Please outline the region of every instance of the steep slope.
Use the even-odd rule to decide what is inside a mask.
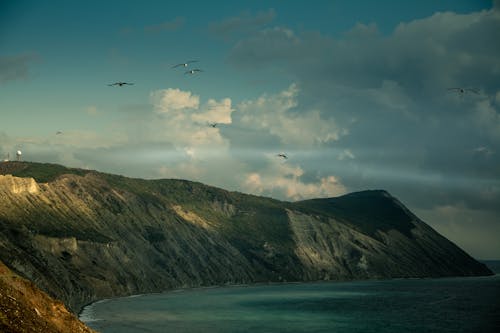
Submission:
[[[76,311],[85,303],[104,297],[158,291],[171,288],[233,283],[398,277],[412,277],[492,274],[487,268],[473,259],[409,212],[401,203],[384,191],[365,191],[338,198],[313,200],[291,203],[227,191],[184,180],[142,180],[46,164],[13,162],[0,166],[0,198],[0,260],[29,279]]]
[[[41,291],[31,282],[18,276],[10,270],[0,261],[0,332],[7,333],[90,333],[94,332],[77,319],[75,315],[69,312],[61,302],[51,299],[48,295]]]
[[[412,213],[400,202],[385,191],[379,190],[373,190],[349,194],[336,198],[306,200],[295,204],[300,207],[305,208],[308,212],[321,214],[350,228],[351,242],[340,243],[341,239],[337,239],[337,246],[341,252],[341,257],[358,262],[356,271],[358,275],[385,277],[436,277],[453,275],[466,276],[480,274],[491,274],[487,268],[448,240],[436,232]],[[332,225],[328,229],[332,230],[339,227]],[[335,257],[335,253],[330,253],[329,257]]]

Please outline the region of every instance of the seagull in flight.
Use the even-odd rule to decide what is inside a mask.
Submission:
[[[57,130],[56,135],[60,135],[64,133],[62,131],[58,131]]]
[[[465,95],[467,93],[474,93],[479,95],[480,93],[477,89],[458,87],[454,87],[456,88],[448,88],[447,90],[451,92],[455,92],[459,94],[461,96]]]
[[[184,73],[184,74],[188,74],[192,75],[203,71],[200,69],[191,69],[193,70],[189,70]]]
[[[288,159],[288,156],[287,155],[283,153],[280,153],[275,156],[277,156],[284,159],[284,160]]]
[[[125,85],[132,85],[135,83],[119,82],[114,82],[116,83],[108,84],[108,86],[119,86],[121,87]]]
[[[180,63],[173,66],[170,68],[185,67],[189,67],[187,66],[191,63],[199,62],[196,60],[190,60],[192,61],[188,61],[184,63]]]
[[[209,123],[209,126],[213,128],[216,128],[218,124],[214,122],[213,123]]]

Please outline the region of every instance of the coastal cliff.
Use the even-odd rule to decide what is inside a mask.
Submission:
[[[83,305],[101,298],[159,291],[173,288],[274,281],[348,280],[354,279],[490,275],[491,271],[431,228],[385,191],[379,190],[358,192],[336,198],[309,200],[291,203],[229,191],[185,180],[142,180],[78,169],[69,169],[57,165],[21,162],[8,162],[0,166],[0,260],[52,296],[63,301],[72,311],[78,312]]]

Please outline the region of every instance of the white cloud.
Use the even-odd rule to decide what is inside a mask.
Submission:
[[[156,112],[163,114],[168,114],[177,117],[182,118],[184,117],[181,111],[188,109],[197,109],[199,106],[199,96],[195,95],[188,91],[181,91],[180,89],[176,89],[168,88],[169,89],[159,90],[154,92],[150,94]]]
[[[265,130],[281,139],[282,143],[297,146],[310,146],[331,141],[337,141],[342,136],[347,134],[349,130],[338,127],[333,119],[326,119],[322,118],[318,110],[300,110],[300,112],[294,112],[294,108],[298,107],[298,100],[297,96],[299,92],[297,85],[292,84],[289,88],[276,95],[264,95],[255,100],[246,101],[239,104],[237,109],[242,115],[240,120],[243,125],[259,130]]]
[[[231,108],[231,99],[225,98],[218,102],[213,99],[209,99],[205,107],[205,111],[198,112],[191,115],[191,119],[196,122],[205,123],[232,124],[230,123],[232,122],[231,113],[235,110]]]
[[[231,114],[233,110],[231,107],[231,99],[227,98],[217,101],[210,98],[206,104],[200,106],[200,98],[189,91],[184,91],[172,88],[156,91],[151,93],[151,99],[155,110],[159,117],[154,119],[156,130],[155,138],[160,140],[170,142],[177,148],[181,150],[189,149],[192,158],[198,149],[202,148],[207,149],[214,148],[227,149],[228,145],[228,141],[221,136],[219,128],[215,128],[208,126],[208,122],[214,122],[227,124],[231,123]]]
[[[256,128],[266,128],[283,142],[297,144],[301,137],[309,144],[320,141],[324,130],[321,126],[305,126],[307,134],[292,126],[284,126],[281,115],[291,120],[306,117],[314,123],[321,119],[323,127],[334,114],[333,132],[339,140],[328,145],[348,147],[359,153],[350,163],[364,173],[371,173],[374,164],[385,170],[397,169],[384,179],[375,174],[365,177],[377,185],[382,182],[383,186],[394,186],[402,165],[412,164],[412,175],[433,174],[454,174],[466,178],[480,173],[481,167],[491,175],[497,175],[498,154],[490,155],[489,159],[480,160],[471,154],[464,158],[464,150],[484,145],[493,151],[498,151],[500,132],[498,78],[500,71],[500,44],[497,40],[500,29],[500,13],[491,9],[467,14],[442,13],[400,24],[393,32],[379,33],[375,25],[367,26],[360,24],[344,35],[328,35],[318,31],[291,31],[284,26],[263,30],[236,43],[230,53],[229,62],[241,70],[284,72],[293,78],[300,88],[300,93],[295,93],[296,106],[271,106],[249,122]],[[481,95],[469,94],[462,99],[446,91],[450,87],[472,87],[482,91]],[[260,105],[255,101],[246,108],[265,107],[268,97],[264,96]],[[341,137],[345,126],[349,128],[349,136]],[[358,184],[357,177],[352,177],[348,185]],[[347,154],[332,157],[347,159]],[[349,123],[349,119],[357,119],[356,123]],[[486,100],[493,96],[496,102]],[[318,117],[313,116],[317,109]]]
[[[300,179],[304,174],[304,170],[300,167],[277,161],[274,156],[270,156],[270,162],[267,167],[257,172],[251,172],[246,174],[242,186],[245,190],[255,194],[284,198],[288,200],[299,200],[311,198],[339,196],[346,193],[346,189],[336,177],[332,175],[320,178],[315,182],[304,182]]]
[[[245,166],[233,158],[229,152],[230,140],[222,135],[219,126],[214,128],[208,123],[231,124],[233,111],[231,98],[224,98],[220,100],[210,99],[205,103],[200,103],[200,97],[189,92],[178,89],[166,89],[151,93],[151,97],[156,113],[152,120],[154,130],[147,126],[148,132],[154,132],[154,141],[170,143],[177,152],[175,160],[171,160],[155,170],[158,177],[180,178],[200,181],[224,187],[233,186],[241,181],[238,178]],[[232,172],[228,176],[226,168],[230,168]]]
[[[345,193],[346,189],[335,176],[329,175],[306,181],[304,176],[305,172],[302,167],[288,163],[284,163],[272,153],[266,157],[265,153],[261,150],[243,162],[233,153],[240,154],[238,147],[231,147],[232,139],[242,134],[237,130],[251,129],[248,140],[259,139],[263,132],[279,138],[283,145],[309,147],[337,140],[343,135],[347,135],[347,130],[338,128],[332,119],[322,119],[318,111],[314,110],[297,112],[299,88],[292,84],[288,89],[276,94],[265,94],[256,99],[242,102],[233,109],[231,98],[225,98],[220,100],[210,99],[205,103],[200,103],[200,97],[189,92],[176,89],[167,89],[150,93],[156,116],[153,120],[157,132],[156,140],[170,142],[177,152],[177,159],[157,168],[156,174],[160,177],[192,179],[227,188],[242,189],[258,194],[269,195],[279,199],[297,200],[306,198],[334,196]],[[228,125],[214,128],[207,124],[212,122]],[[231,131],[232,135],[224,136],[226,128]],[[346,156],[354,156],[349,150]],[[270,149],[261,148],[266,152]]]

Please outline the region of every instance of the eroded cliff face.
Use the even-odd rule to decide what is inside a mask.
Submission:
[[[256,282],[438,276],[490,274],[487,269],[419,220],[395,199],[381,190],[358,196],[292,204],[269,199],[230,192],[196,183],[178,180],[147,181],[91,172],[80,174],[62,174],[47,182],[37,182],[33,179],[0,175],[0,260],[35,283],[50,294],[62,300],[75,312],[88,302],[105,297],[160,291],[171,288]],[[357,210],[356,199],[361,203]]]
[[[390,277],[392,273],[389,269],[393,263],[389,258],[379,259],[387,254],[386,247],[383,243],[365,235],[331,218],[322,220],[299,212],[288,211],[290,222],[296,241],[295,253],[304,267],[306,267],[304,279],[311,280],[320,280],[362,278],[375,278]]]
[[[218,234],[209,230],[208,225],[202,218],[178,205],[150,203],[130,193],[120,192],[109,187],[101,180],[91,175],[84,177],[70,175],[48,184],[39,184],[39,191],[19,191],[20,184],[33,183],[22,178],[9,177],[9,186],[0,186],[0,218],[2,222],[2,234],[0,238],[1,256],[10,266],[27,277],[58,298],[65,300],[71,308],[78,309],[82,304],[105,296],[122,295],[163,290],[169,288],[216,284],[249,282],[254,279],[253,271],[248,262],[229,242]]]
[[[26,193],[34,194],[39,192],[39,188],[37,182],[32,178],[22,178],[14,177],[11,175],[0,175],[0,187],[4,189],[5,193],[17,194]]]

